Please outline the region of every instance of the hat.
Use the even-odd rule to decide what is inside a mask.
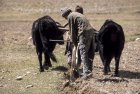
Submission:
[[[63,8],[62,10],[61,8],[61,13],[62,17],[63,17],[67,15],[71,12],[72,12],[72,10],[68,8]]]

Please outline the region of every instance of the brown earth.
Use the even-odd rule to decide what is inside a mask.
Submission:
[[[113,73],[115,64],[113,59],[113,61],[111,65],[112,67],[112,71],[109,75],[105,76],[102,71],[103,69],[103,65],[102,67],[101,61],[98,54],[96,54],[95,60],[94,62],[93,77],[92,77],[86,81],[85,80],[77,79],[75,83],[71,83],[68,87],[67,86],[64,90],[66,94],[139,94],[140,92],[140,64],[139,66],[140,60],[140,55],[139,57],[140,51],[140,44],[139,46],[140,41],[139,39],[139,41],[135,41],[126,43],[125,46],[120,63],[120,76],[118,77],[114,77],[112,76],[114,72]]]
[[[79,78],[76,82],[69,85],[62,90],[65,79],[63,79],[63,75],[66,70],[67,70],[66,57],[64,56],[64,52],[65,46],[57,46],[55,52],[59,62],[58,64],[54,64],[53,68],[45,72],[40,74],[37,68],[38,64],[38,63],[34,47],[29,39],[28,41],[28,39],[30,35],[30,31],[32,22],[0,22],[1,33],[0,36],[0,63],[0,90],[1,94],[31,94],[29,93],[36,94],[44,93],[51,94],[55,94],[56,92],[62,94],[62,93],[67,94],[139,94],[140,92],[140,55],[139,57],[140,51],[140,40],[134,41],[130,41],[126,43],[125,42],[125,46],[120,63],[120,77],[112,77],[111,75],[113,74],[114,68],[114,60],[111,64],[111,67],[112,71],[109,75],[105,76],[103,75],[102,71],[103,67],[100,59],[98,53],[96,53],[94,61],[93,75],[94,76],[86,81],[81,81]],[[18,81],[15,80],[17,76],[22,76],[24,80]],[[28,89],[28,85],[34,85]],[[41,90],[37,90],[38,87]],[[51,75],[54,74],[53,76]],[[47,91],[50,90],[52,91]]]
[[[135,41],[140,37],[140,0],[81,0],[79,3],[79,0],[42,0],[35,2],[35,0],[0,0],[0,94],[140,94],[140,55],[139,57],[140,51],[140,40]],[[38,62],[34,46],[32,44],[32,40],[28,39],[31,35],[32,22],[39,17],[43,16],[47,14],[53,18],[61,23],[67,22],[60,16],[59,9],[66,6],[72,8],[74,11],[74,7],[78,4],[84,7],[86,16],[90,21],[90,22],[95,29],[99,30],[101,26],[106,19],[110,18],[119,23],[123,27],[126,39],[125,47],[122,54],[120,62],[120,77],[115,77],[111,76],[114,70],[114,59],[111,64],[111,68],[112,72],[108,75],[104,76],[102,72],[103,67],[98,53],[96,53],[93,65],[93,77],[85,81],[79,78],[75,83],[70,83],[64,88],[64,84],[67,80],[64,77],[64,72],[67,72],[67,64],[66,57],[64,54],[65,45],[61,46],[57,45],[57,46],[54,52],[58,60],[58,63],[52,63],[53,67],[46,71],[42,73],[39,72],[38,66]],[[18,77],[21,77],[21,79],[17,80]],[[57,4],[52,3],[57,1]]]

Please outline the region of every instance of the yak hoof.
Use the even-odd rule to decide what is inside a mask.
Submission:
[[[38,71],[43,72],[44,72],[44,68],[42,68]]]
[[[49,67],[53,67],[52,66],[51,62],[50,64],[48,64]]]
[[[47,70],[49,69],[49,66],[43,66],[44,69]]]
[[[44,64],[43,67],[46,71],[47,70],[49,69],[49,66]]]

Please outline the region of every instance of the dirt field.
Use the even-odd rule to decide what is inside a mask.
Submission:
[[[112,77],[114,69],[114,59],[111,64],[111,68],[112,72],[108,75],[104,76],[102,72],[103,67],[98,53],[96,53],[93,65],[93,77],[86,81],[78,79],[75,83],[71,83],[71,84],[64,88],[63,89],[63,85],[67,81],[64,78],[64,72],[68,72],[68,68],[66,62],[66,56],[64,55],[65,45],[61,46],[57,45],[57,46],[54,52],[58,60],[58,63],[53,63],[53,67],[46,71],[42,73],[39,72],[38,65],[38,60],[36,55],[34,46],[32,45],[32,41],[28,39],[31,34],[31,29],[33,20],[39,17],[44,15],[46,13],[39,12],[42,10],[34,11],[41,5],[44,5],[39,8],[43,9],[45,5],[41,2],[44,2],[52,3],[52,1],[46,0],[42,0],[38,1],[38,3],[31,0],[27,0],[20,2],[18,0],[14,0],[11,3],[10,0],[1,0],[0,3],[0,63],[0,94],[140,94],[140,38],[140,21],[140,0],[115,0],[111,6],[111,0],[104,0],[104,2],[101,0],[90,1],[82,0],[79,4],[77,0],[65,1],[61,4],[63,0],[60,0],[54,7],[47,6],[52,12],[51,14],[49,11],[48,15],[51,15],[53,18],[61,23],[65,23],[65,21],[59,14],[57,9],[63,7],[68,2],[67,6],[73,7],[77,4],[83,5],[85,9],[85,14],[90,21],[93,27],[99,30],[105,19],[110,18],[122,25],[125,33],[126,39],[125,47],[120,61],[120,77]],[[101,9],[100,5],[103,7]],[[93,7],[91,3],[93,3]],[[93,8],[93,10],[89,9]],[[26,10],[30,9],[30,11]],[[31,4],[29,3],[34,2]]]
[[[118,77],[114,77],[112,76],[114,69],[114,60],[112,63],[112,71],[109,75],[105,76],[104,76],[102,72],[103,68],[101,64],[101,61],[98,55],[96,55],[94,65],[93,74],[93,78],[92,78],[87,81],[81,81],[79,78],[76,82],[76,84],[70,84],[68,88],[67,86],[64,90],[66,90],[67,93],[65,94],[74,94],[71,92],[74,92],[76,94],[139,94],[140,92],[140,67],[139,62],[140,64],[140,56],[139,58],[140,51],[139,53],[140,48],[139,41],[134,41],[136,42],[132,42],[126,43],[124,51],[121,59],[120,66],[120,76]],[[133,48],[132,46],[133,44]]]

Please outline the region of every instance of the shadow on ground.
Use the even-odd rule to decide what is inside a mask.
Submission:
[[[69,69],[63,66],[58,66],[56,67],[51,69],[52,71],[55,70],[53,71],[58,71],[67,72],[68,70]]]
[[[120,78],[122,79],[118,78],[106,78],[104,79],[99,79],[96,81],[103,82],[112,82],[117,83],[124,82],[128,82],[128,80],[124,79]]]
[[[99,79],[96,81],[103,82],[112,82],[116,83],[123,82],[127,82],[129,81],[124,78],[131,79],[140,79],[140,72],[135,72],[123,70],[120,70],[119,75],[120,73],[119,77],[108,77],[110,78],[107,77],[103,79]]]
[[[120,77],[124,78],[133,79],[140,79],[140,72],[134,72],[126,70],[120,70]]]

